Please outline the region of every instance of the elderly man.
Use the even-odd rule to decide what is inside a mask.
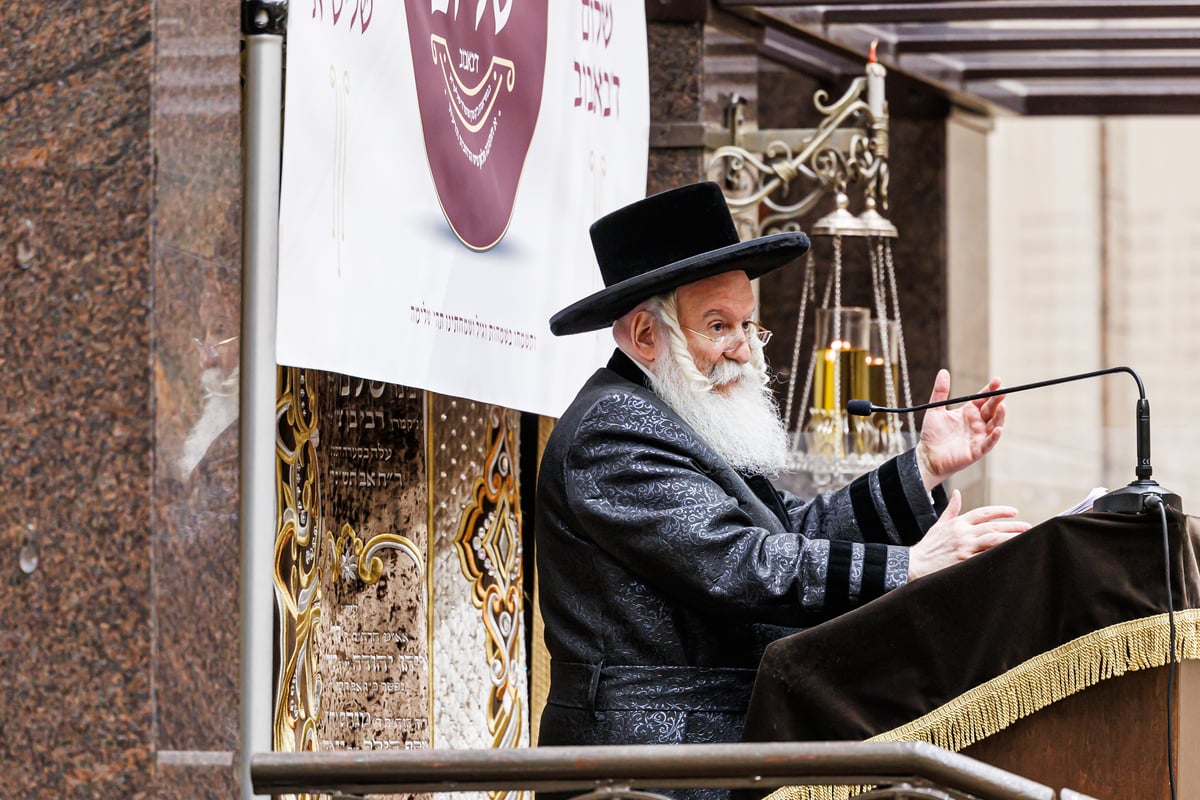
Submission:
[[[1009,507],[992,506],[961,513],[957,491],[938,514],[933,501],[944,479],[981,458],[1000,438],[1005,409],[1001,398],[927,412],[918,445],[843,489],[806,501],[775,489],[768,480],[786,465],[787,433],[768,385],[762,346],[769,335],[756,321],[751,279],[791,262],[808,250],[808,239],[798,232],[740,242],[718,185],[706,182],[640,200],[597,221],[590,231],[606,288],[554,315],[550,328],[559,336],[612,326],[618,349],[606,367],[596,372],[555,426],[544,452],[537,489],[536,551],[547,646],[552,657],[550,694],[541,720],[540,745],[723,742],[739,739],[755,671],[766,643],[879,596],[890,589],[994,546],[1028,528]],[[942,370],[935,383],[933,400],[948,398],[949,375]]]

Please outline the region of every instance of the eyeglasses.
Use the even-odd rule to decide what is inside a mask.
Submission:
[[[753,336],[761,345],[765,345],[773,337],[773,332],[756,321],[751,320],[744,323],[741,328],[735,328],[734,332],[714,337],[686,326],[680,325],[684,329],[713,343],[724,352],[734,351],[744,341],[749,341],[749,337]]]

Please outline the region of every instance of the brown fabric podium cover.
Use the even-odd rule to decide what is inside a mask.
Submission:
[[[921,740],[958,750],[1065,696],[1113,675],[1167,663],[1167,599],[1160,515],[1086,514],[1054,518],[986,553],[905,586],[854,611],[768,646],[761,662],[743,735],[746,741],[807,741],[884,739]],[[1169,510],[1171,568],[1180,657],[1200,658],[1200,567],[1200,520]]]

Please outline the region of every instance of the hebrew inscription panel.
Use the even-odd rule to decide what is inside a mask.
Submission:
[[[424,393],[404,387],[308,370],[281,369],[277,443],[279,474],[279,527],[276,540],[276,589],[282,650],[277,680],[281,689],[275,717],[276,750],[411,749],[429,747],[428,545],[424,443]]]

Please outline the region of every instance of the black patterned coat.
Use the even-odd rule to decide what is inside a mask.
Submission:
[[[538,482],[535,540],[541,608],[552,665],[549,699],[542,716],[539,745],[729,742],[738,741],[756,668],[766,643],[877,597],[907,580],[908,549],[936,519],[937,513],[921,481],[913,452],[904,453],[843,489],[807,502],[772,487],[764,477],[740,474],[721,459],[648,387],[638,366],[618,350],[606,368],[597,371],[557,423],[544,451]]]

